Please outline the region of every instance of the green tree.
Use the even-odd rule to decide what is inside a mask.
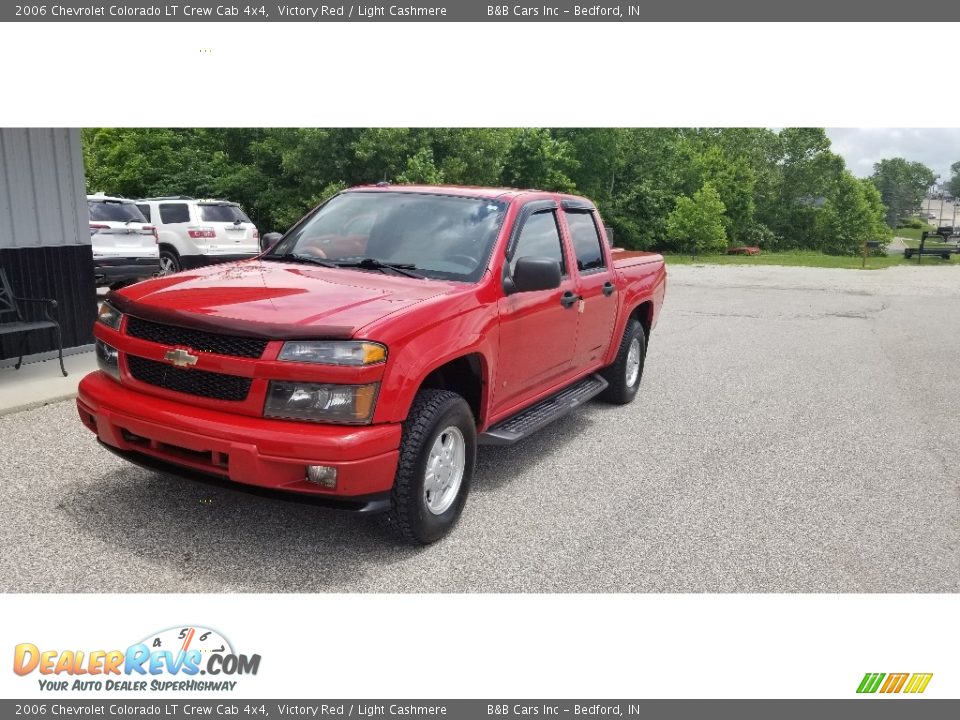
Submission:
[[[719,252],[725,249],[727,242],[724,218],[725,207],[718,192],[710,183],[705,183],[692,197],[682,196],[677,199],[676,206],[667,219],[667,231],[671,240],[678,244],[678,249],[687,251],[692,255]]]
[[[891,227],[895,227],[900,219],[920,209],[923,198],[937,177],[930,168],[919,162],[911,162],[902,158],[882,159],[874,165],[874,173],[871,179],[879,192],[886,209],[886,222]]]
[[[88,189],[132,197],[183,194],[198,197],[223,197],[240,202],[262,232],[286,229],[312,207],[342,187],[376,182],[521,186],[582,193],[596,202],[620,246],[643,249],[671,247],[668,219],[682,196],[691,198],[709,183],[725,208],[718,213],[729,241],[771,248],[824,247],[826,220],[817,220],[829,200],[836,209],[844,161],[831,151],[828,137],[820,128],[787,128],[778,132],[757,128],[531,128],[226,128],[112,128],[83,130]]]
[[[696,173],[700,185],[708,183],[715,188],[725,207],[724,222],[728,235],[733,242],[745,241],[754,224],[755,204],[754,196],[756,179],[752,169],[746,159],[737,155],[728,155],[719,144],[711,144],[695,157],[692,170]]]
[[[844,161],[831,151],[830,141],[823,128],[785,128],[778,133],[779,151],[775,166],[778,175],[777,190],[758,213],[759,219],[781,239],[780,248],[811,248],[815,244],[816,222],[819,211],[831,193],[838,178],[844,170]]]
[[[501,175],[503,184],[514,187],[533,188],[556,191],[573,191],[577,188],[570,176],[579,164],[575,157],[570,143],[562,139],[555,138],[549,129],[522,129],[505,158],[506,162]]]
[[[614,227],[617,244],[628,248],[649,249],[663,246],[667,234],[666,219],[676,203],[676,197],[693,191],[686,185],[687,169],[693,158],[693,149],[686,143],[680,130],[667,128],[634,128],[621,130],[620,149],[615,170],[603,178],[609,185],[608,199],[598,203],[606,221]]]
[[[960,197],[960,161],[959,161],[952,164],[950,168],[951,172],[951,177],[947,185],[948,190],[955,198]]]
[[[860,253],[865,242],[873,240],[888,241],[892,233],[884,220],[885,209],[880,199],[880,194],[870,180],[858,180],[846,171],[838,179],[834,191],[817,215],[815,236],[818,249],[828,254],[841,255],[854,255]]]

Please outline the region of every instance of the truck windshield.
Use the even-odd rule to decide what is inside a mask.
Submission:
[[[334,197],[280,242],[266,258],[295,257],[313,257],[333,265],[370,270],[378,267],[389,270],[388,265],[401,266],[428,278],[475,281],[481,277],[507,208],[506,203],[494,200],[410,192],[346,192]]]

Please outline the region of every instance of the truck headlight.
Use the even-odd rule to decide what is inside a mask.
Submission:
[[[264,413],[266,417],[340,423],[353,423],[357,424],[369,422],[372,416],[378,388],[378,384],[350,385],[271,381],[269,387]]]
[[[122,313],[105,301],[100,306],[98,313],[97,321],[115,330],[119,330],[120,325],[123,317]]]
[[[280,361],[288,361],[331,365],[354,366],[370,365],[385,362],[387,348],[379,343],[363,341],[287,341],[283,346],[278,357]]]

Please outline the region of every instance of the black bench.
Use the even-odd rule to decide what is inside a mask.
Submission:
[[[58,321],[51,316],[50,311],[57,308],[57,301],[50,299],[28,298],[15,296],[4,270],[0,267],[0,335],[22,333],[19,350],[20,356],[14,369],[19,369],[22,363],[27,338],[30,332],[54,328],[58,345],[60,366],[64,377],[68,375],[64,367],[61,329]],[[26,305],[41,309],[40,319],[30,319],[31,315],[36,318],[36,313],[28,313],[23,310]]]

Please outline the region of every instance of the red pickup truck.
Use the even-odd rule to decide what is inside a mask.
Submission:
[[[382,511],[387,524],[405,541],[424,544],[438,540],[456,521],[466,502],[478,445],[515,443],[594,396],[621,405],[637,394],[648,342],[665,294],[666,272],[660,255],[610,249],[597,208],[585,198],[536,190],[380,185],[342,191],[316,208],[282,236],[264,236],[272,244],[258,258],[152,279],[107,295],[94,328],[99,369],[81,380],[77,402],[80,418],[106,448],[137,464],[177,474],[211,476],[244,485],[312,495],[323,503],[365,512]]]

